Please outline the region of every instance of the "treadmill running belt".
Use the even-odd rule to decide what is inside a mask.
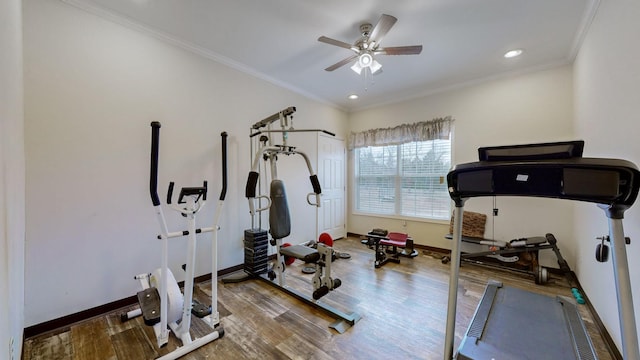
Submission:
[[[561,297],[554,298],[511,287],[503,287],[501,283],[493,281],[489,283],[458,351],[457,359],[597,359],[577,309],[573,303]]]

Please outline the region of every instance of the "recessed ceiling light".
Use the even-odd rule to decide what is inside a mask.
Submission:
[[[350,94],[348,97],[348,99],[353,100],[357,99],[360,97],[356,94]]]
[[[523,52],[523,50],[521,49],[513,49],[515,50],[511,50],[505,53],[504,56],[506,58],[511,58],[516,57],[522,54]]]

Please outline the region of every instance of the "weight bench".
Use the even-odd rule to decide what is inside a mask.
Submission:
[[[394,232],[389,233],[385,230],[374,229],[374,231],[368,232],[367,237],[366,244],[375,248],[376,257],[374,264],[375,268],[379,268],[387,263],[387,262],[400,263],[400,256],[412,258],[417,256],[418,252],[413,248],[413,239],[406,234],[402,233]]]
[[[548,270],[538,263],[540,250],[550,249],[555,253],[560,270],[565,274],[570,273],[569,265],[560,253],[555,236],[549,233],[543,236],[526,237],[505,241],[484,238],[485,226],[487,215],[469,211],[463,211],[463,218],[461,242],[487,246],[487,250],[470,253],[461,252],[460,259],[464,262],[507,270],[526,274],[533,275],[536,284],[544,284],[549,280]],[[450,233],[444,236],[448,239],[453,239],[453,216],[449,227]],[[441,262],[446,263],[450,260],[448,256],[443,258]]]

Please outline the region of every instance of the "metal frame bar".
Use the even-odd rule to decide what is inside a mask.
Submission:
[[[458,281],[460,264],[460,259],[462,236],[462,217],[464,206],[464,200],[456,204],[454,211],[454,221],[453,238],[451,254],[451,260],[448,302],[448,307],[446,325],[445,345],[444,354],[444,359],[448,360],[453,358],[454,350],[453,352],[455,331],[455,324],[457,304]]]
[[[362,318],[356,313],[347,314],[331,306],[318,301],[316,301],[303,294],[298,291],[286,286],[281,286],[277,283],[272,281],[263,275],[257,275],[255,277],[277,288],[317,309],[319,309],[331,316],[340,320],[329,325],[330,327],[343,334],[348,328],[356,324],[355,323]],[[341,324],[342,321],[346,324]]]
[[[612,248],[612,259],[617,299],[623,352],[623,358],[629,360],[640,360],[640,354],[639,347],[637,341],[638,337],[632,295],[632,290],[630,278],[626,248],[626,244],[622,222],[622,218],[614,218],[609,215],[608,219],[610,238]]]

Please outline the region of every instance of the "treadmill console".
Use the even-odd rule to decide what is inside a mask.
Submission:
[[[478,148],[479,161],[497,161],[520,160],[538,160],[561,159],[582,157],[584,146],[584,141],[579,140],[575,141],[532,144],[486,147]]]
[[[449,194],[455,200],[471,197],[508,195],[515,196],[545,197],[576,200],[604,204],[615,204],[627,207],[633,205],[638,193],[640,172],[634,164],[626,160],[599,158],[582,158],[583,141],[551,143],[484,148],[478,149],[481,161],[456,165],[447,176]]]

